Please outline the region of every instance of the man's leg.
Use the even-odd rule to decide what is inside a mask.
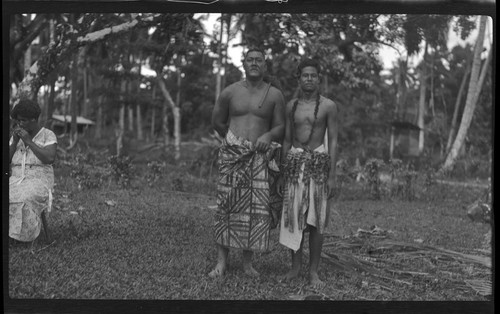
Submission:
[[[325,285],[324,282],[319,279],[318,271],[321,254],[324,236],[319,233],[316,227],[309,226],[310,232],[309,238],[310,262],[310,271],[309,275],[310,283],[313,287],[321,288]]]
[[[214,270],[212,270],[209,274],[209,276],[213,278],[223,276],[227,267],[227,262],[229,251],[229,249],[220,245],[221,244],[216,244],[217,246],[218,257],[217,264]]]
[[[243,269],[246,274],[253,277],[261,275],[253,268],[252,263],[253,252],[248,250],[244,250],[243,253]]]
[[[290,250],[292,263],[292,266],[290,271],[282,277],[282,281],[287,281],[297,277],[299,274],[301,269],[302,259],[302,251],[304,239],[304,234],[303,234],[299,249],[296,251]]]

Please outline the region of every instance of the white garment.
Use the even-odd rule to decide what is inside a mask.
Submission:
[[[293,231],[292,233],[287,225],[285,228],[285,220],[283,216],[287,214],[284,208],[280,224],[280,231],[279,242],[283,245],[295,251],[299,250],[302,239],[304,230],[300,230],[298,222],[299,213],[299,208],[298,204],[301,204],[303,192],[305,185],[302,181],[305,164],[301,165],[301,171],[298,182],[298,189],[295,190],[294,198],[292,207],[294,211],[293,220],[288,222],[289,224],[293,224]],[[314,202],[314,197],[309,197],[309,204],[306,221],[307,224],[317,228],[318,224]],[[310,180],[309,190],[309,195],[314,195],[315,187],[316,185],[314,180]],[[325,145],[321,145],[313,151],[320,152],[326,152]],[[304,150],[301,148],[297,148],[292,146],[290,152],[300,152]],[[326,199],[322,205],[322,211],[326,213]]]

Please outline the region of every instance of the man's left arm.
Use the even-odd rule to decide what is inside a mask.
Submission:
[[[285,102],[284,97],[282,93],[278,91],[275,105],[273,114],[272,125],[270,132],[272,136],[272,141],[281,143],[283,139],[285,131]]]
[[[332,102],[328,108],[327,117],[328,146],[328,151],[330,156],[330,160],[331,164],[330,169],[328,181],[329,192],[328,193],[328,198],[334,197],[336,186],[336,173],[337,151],[338,127],[338,109],[336,103]]]

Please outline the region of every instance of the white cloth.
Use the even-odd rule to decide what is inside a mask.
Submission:
[[[291,232],[289,227],[285,227],[285,220],[283,216],[287,213],[284,208],[282,218],[280,224],[280,231],[279,242],[283,245],[295,251],[299,250],[302,239],[304,230],[300,230],[298,221],[299,211],[299,206],[302,202],[303,188],[304,190],[305,185],[302,181],[304,168],[304,163],[301,168],[301,172],[299,176],[299,182],[298,187],[295,191],[293,198],[293,204],[292,209],[294,210],[293,221],[288,221],[293,224],[293,231]],[[306,220],[307,225],[317,227],[318,224],[314,202],[314,197],[309,197],[309,207]],[[314,180],[310,180],[309,191],[309,195],[314,195],[315,186]],[[326,152],[325,145],[321,145],[313,151],[320,152]],[[303,151],[303,149],[294,147],[292,146],[290,153]],[[322,203],[322,210],[326,212],[326,198]]]

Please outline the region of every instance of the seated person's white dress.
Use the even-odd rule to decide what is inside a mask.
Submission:
[[[54,174],[52,164],[43,164],[36,156],[29,147],[25,146],[24,142],[20,140],[17,145],[16,149],[11,162],[11,175],[9,179],[9,237],[20,241],[27,242],[35,240],[39,235],[41,228],[41,213],[45,210],[50,211],[52,199],[52,191],[54,183]],[[57,143],[57,139],[54,133],[47,129],[42,127],[38,133],[33,137],[32,141],[41,147]],[[12,143],[12,137],[9,142]]]

